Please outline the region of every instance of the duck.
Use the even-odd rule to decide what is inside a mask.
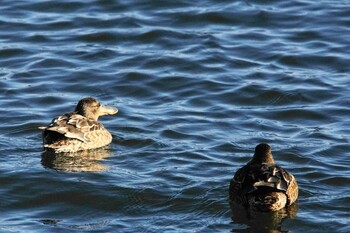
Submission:
[[[298,199],[298,185],[294,176],[276,163],[273,157],[270,145],[266,143],[261,143],[255,147],[255,152],[252,159],[244,166],[237,170],[233,178],[231,179],[229,189],[229,196],[230,202],[241,205],[251,210],[261,212],[271,212],[280,210],[293,204]]]
[[[44,127],[39,127],[42,131],[43,144],[45,151],[52,151],[55,153],[67,153],[99,148],[110,144],[112,140],[112,134],[106,129],[105,129],[102,123],[98,122],[98,117],[106,115],[113,115],[118,113],[118,109],[114,107],[104,105],[94,98],[90,97],[87,97],[80,100],[77,104],[74,112],[64,114],[53,119],[50,124]]]

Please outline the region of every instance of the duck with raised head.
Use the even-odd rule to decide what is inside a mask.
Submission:
[[[295,202],[298,196],[298,185],[293,175],[275,163],[271,150],[271,147],[267,144],[263,143],[256,146],[254,156],[248,163],[236,172],[230,183],[229,192],[230,201],[245,206],[254,211],[276,211],[290,205]]]
[[[38,127],[44,131],[42,132],[44,148],[49,151],[54,151],[55,153],[68,152],[74,152],[102,147],[108,145],[112,140],[112,136],[98,120],[99,117],[105,115],[112,115],[117,113],[119,109],[103,105],[96,99],[89,97],[80,100],[77,105],[74,112],[64,114],[64,115],[54,118],[47,127]]]

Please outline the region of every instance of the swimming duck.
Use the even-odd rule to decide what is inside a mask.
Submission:
[[[257,211],[276,211],[290,205],[295,202],[298,196],[298,185],[294,176],[281,167],[276,164],[273,158],[270,146],[267,144],[263,143],[256,146],[253,158],[244,166],[236,172],[230,183],[229,192],[230,200],[247,207],[252,210]]]
[[[109,144],[112,140],[112,136],[104,127],[101,123],[97,121],[99,116],[116,114],[119,110],[116,108],[102,105],[100,102],[93,98],[89,97],[80,100],[77,105],[74,112],[65,114],[53,119],[49,125],[45,127],[38,127],[44,131],[42,132],[44,148],[47,150],[57,153],[66,152],[74,152],[102,147]]]

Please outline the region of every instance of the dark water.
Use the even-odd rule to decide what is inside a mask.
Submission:
[[[0,6],[0,192],[0,232],[249,232],[335,232],[350,232],[350,148],[349,144],[350,86],[350,1],[311,1],[307,0],[289,1],[96,1],[89,0],[61,1],[21,1],[3,0]],[[255,146],[262,141],[270,143],[277,161],[296,175],[300,188],[299,201],[290,215],[247,216],[242,212],[232,213],[228,202],[228,184],[235,171],[250,159]],[[120,108],[118,115],[100,119],[114,137],[111,147],[85,154],[47,158],[42,154],[41,135],[37,127],[48,124],[53,117],[72,110],[79,99],[86,96],[94,96],[102,102]]]

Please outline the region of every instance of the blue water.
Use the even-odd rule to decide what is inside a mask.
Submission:
[[[0,9],[0,232],[350,232],[350,151],[349,139],[350,91],[350,1],[258,1],[95,1],[91,0],[55,1],[3,0]],[[276,161],[295,175],[300,187],[299,199],[291,215],[246,216],[238,212],[232,212],[228,200],[228,185],[235,171],[249,161],[256,145],[261,142],[270,143]],[[101,122],[114,135],[110,147],[84,154],[58,156],[50,159],[44,156],[39,127],[46,125],[55,117],[63,113],[73,111],[77,102],[85,96],[93,96],[102,102],[120,108],[118,115],[101,118]]]

